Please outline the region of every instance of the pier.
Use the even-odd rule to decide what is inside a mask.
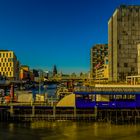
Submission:
[[[97,114],[96,113],[96,109],[94,108],[85,109],[72,107],[58,107],[52,106],[54,107],[42,105],[23,105],[17,104],[19,105],[14,105],[10,104],[12,105],[4,106],[5,105],[0,106],[0,121],[14,121],[19,122],[17,121],[24,122],[38,121],[42,120],[49,121],[64,120],[81,121],[85,120],[83,121],[95,120]]]
[[[138,85],[97,85],[93,87],[89,87],[75,88],[73,93],[70,94],[64,97],[56,104],[52,104],[52,106],[44,102],[40,103],[33,102],[27,103],[17,103],[11,102],[7,104],[0,104],[0,121],[30,122],[34,121],[38,121],[42,120],[47,121],[58,121],[56,120],[62,121],[66,120],[67,121],[93,121],[106,122],[118,124],[131,123],[140,123],[140,86]]]
[[[11,105],[13,104],[6,106],[0,106],[0,121],[11,122],[25,122],[44,121],[87,121],[106,122],[116,124],[120,124],[131,123],[135,124],[140,123],[140,108],[138,109],[99,109],[95,107],[96,108],[83,108],[63,107],[55,107],[36,105],[20,105]]]
[[[140,109],[109,109],[103,110],[105,109],[99,109],[97,115],[98,113],[97,117],[97,121],[102,122],[108,122],[114,124],[135,124],[140,123]]]

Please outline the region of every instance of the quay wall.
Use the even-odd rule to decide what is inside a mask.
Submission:
[[[63,120],[75,120],[73,121],[80,120],[95,120],[96,116],[96,109],[94,108],[83,108],[67,107],[63,107],[39,106],[19,106],[14,106],[10,105],[12,106],[0,106],[0,121],[12,121],[19,122],[17,121],[23,122],[44,120],[48,121]]]
[[[126,109],[113,109],[105,108],[107,109],[91,108],[84,108],[64,107],[55,107],[47,106],[0,106],[0,121],[4,121],[9,122],[7,121],[18,122],[24,122],[41,121],[39,120],[48,121],[64,120],[79,121],[88,121],[107,122],[117,124],[134,123],[132,124],[140,123],[140,108]]]

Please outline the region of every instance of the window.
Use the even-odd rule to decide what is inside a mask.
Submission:
[[[5,67],[5,63],[3,63],[3,67]]]
[[[6,66],[5,68],[5,72],[7,70]]]
[[[133,24],[132,22],[132,26],[135,26],[134,22]]]
[[[3,68],[1,68],[1,71],[3,71]]]
[[[119,77],[120,80],[123,80],[125,77],[125,73],[124,72],[120,72]]]
[[[124,63],[124,67],[128,67],[128,63]]]
[[[105,64],[108,64],[108,60],[106,60]]]
[[[5,57],[5,53],[3,53],[3,57]]]
[[[131,71],[133,72],[135,70],[134,67],[131,67]]]
[[[6,57],[8,58],[8,53],[6,53]]]
[[[13,62],[14,59],[12,58],[8,58],[8,62]]]
[[[132,9],[130,7],[129,11],[132,12]]]
[[[125,14],[125,11],[122,11],[122,16],[125,16],[126,12]]]
[[[119,49],[121,49],[121,45],[119,43]]]

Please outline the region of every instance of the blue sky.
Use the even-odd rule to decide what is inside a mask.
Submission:
[[[66,73],[73,72],[84,72],[89,71],[90,67],[90,49],[94,44],[101,43],[107,43],[107,37],[108,39],[107,30],[107,24],[109,19],[113,13],[116,8],[121,4],[136,4],[140,5],[140,0],[0,0],[0,49],[7,49],[15,51],[16,54],[21,63],[25,65],[28,65],[32,68],[41,68],[45,70],[51,70],[56,63],[59,71],[66,72]]]

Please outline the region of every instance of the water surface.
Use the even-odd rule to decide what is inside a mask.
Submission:
[[[113,125],[105,123],[83,122],[69,122],[63,121],[65,122],[56,121],[58,122],[36,122],[29,124],[30,123],[26,124],[20,123],[22,124],[8,123],[0,123],[0,140],[88,140],[135,140],[139,140],[140,138],[140,125]]]

